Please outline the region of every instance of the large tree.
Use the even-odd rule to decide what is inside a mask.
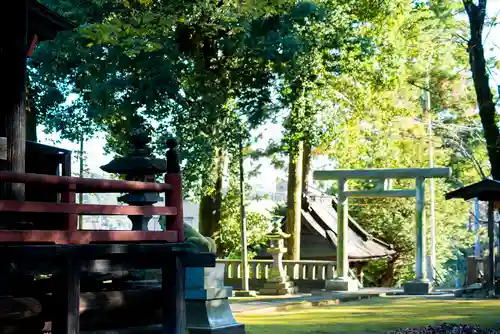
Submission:
[[[470,35],[467,47],[469,55],[469,60],[481,121],[489,159],[491,167],[491,176],[496,180],[500,179],[500,133],[498,125],[498,119],[496,113],[496,109],[490,84],[483,44],[483,35],[485,24],[487,5],[487,0],[479,0],[475,2],[472,0],[463,0],[463,4],[467,14],[469,22],[469,29]]]

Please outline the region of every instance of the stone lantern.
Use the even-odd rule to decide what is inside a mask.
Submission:
[[[293,294],[298,292],[298,289],[286,274],[283,264],[283,256],[287,251],[284,245],[284,240],[290,237],[290,235],[283,232],[280,226],[280,222],[275,222],[273,229],[268,235],[269,241],[269,247],[266,251],[272,255],[273,261],[271,272],[269,277],[265,283],[263,288],[259,291],[261,295],[280,295]]]
[[[101,167],[102,171],[121,175],[125,175],[125,179],[131,181],[140,181],[155,182],[155,174],[164,174],[167,170],[167,164],[165,159],[151,157],[151,150],[148,146],[151,141],[150,136],[143,130],[139,128],[132,133],[130,141],[131,149],[127,156],[119,157],[115,158],[109,163]],[[130,205],[141,206],[150,206],[162,200],[158,193],[142,192],[128,193],[118,198],[119,201]],[[153,217],[149,216],[127,216],[132,222],[132,230],[139,230],[148,231],[148,221]]]

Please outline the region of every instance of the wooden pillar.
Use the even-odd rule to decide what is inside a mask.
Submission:
[[[487,264],[488,272],[488,282],[487,282],[490,293],[494,293],[495,269],[494,241],[494,205],[492,201],[489,201],[488,204],[488,246],[489,250],[488,255],[488,266]]]
[[[171,190],[166,192],[166,206],[173,206],[177,208],[177,215],[173,216],[167,216],[166,219],[167,226],[166,227],[167,230],[174,230],[178,232],[178,242],[183,242],[184,240],[183,204],[182,197],[182,183],[178,158],[176,148],[177,144],[174,139],[169,139],[167,143],[169,149],[167,153],[167,173],[165,177],[165,183],[170,184],[172,188]]]
[[[74,234],[78,229],[78,214],[68,214],[63,228],[67,231],[68,240],[73,240]],[[62,203],[69,203],[73,204],[76,203],[76,198],[75,185],[70,185],[67,190],[61,193],[61,199],[60,199]],[[62,176],[71,176],[71,153],[69,153],[64,155],[61,168],[61,172]]]
[[[184,294],[185,292],[185,270],[179,257],[175,256],[171,256],[164,260],[166,260],[162,269],[162,334],[186,334],[186,306]]]
[[[4,69],[4,75],[3,79],[6,84],[2,95],[5,106],[5,119],[7,143],[7,169],[11,171],[20,172],[25,172],[26,128],[26,112],[25,108],[26,98],[26,68],[27,46],[28,14],[28,0],[19,0],[11,3],[9,9],[9,15],[13,18],[10,23],[9,33],[5,34],[6,43],[2,44],[2,58]],[[16,200],[24,200],[25,196],[24,191],[24,184],[9,184],[6,189],[8,198]]]
[[[79,334],[80,312],[79,313],[80,296],[80,265],[77,261],[67,258],[59,267],[59,273],[56,277],[58,284],[55,285],[55,291],[53,291],[54,299],[54,304],[52,324],[52,334]]]

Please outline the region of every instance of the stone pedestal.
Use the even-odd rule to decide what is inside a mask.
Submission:
[[[352,291],[357,291],[359,287],[357,282],[359,281],[348,278],[347,279],[341,278],[337,278],[330,280],[326,280],[325,285],[325,290],[328,291],[343,291],[347,292]]]
[[[431,282],[425,279],[421,279],[423,280],[416,280],[408,282],[403,285],[404,293],[404,294],[411,295],[427,295],[431,293],[433,289],[433,286]]]
[[[185,294],[187,318],[187,326],[189,333],[206,334],[211,333],[244,334],[245,330],[244,325],[236,322],[231,311],[228,298],[232,295],[232,288],[224,286],[224,274],[225,264],[217,263],[215,268],[186,268],[186,290]]]
[[[256,297],[257,295],[256,291],[252,290],[241,290],[237,291],[233,291],[233,296],[236,297]]]

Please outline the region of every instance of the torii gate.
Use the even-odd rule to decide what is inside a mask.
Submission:
[[[357,282],[349,278],[348,272],[349,266],[347,249],[348,241],[347,237],[348,227],[348,198],[410,197],[416,198],[416,275],[415,280],[404,284],[404,291],[408,294],[428,294],[432,289],[431,283],[426,279],[425,260],[425,253],[426,243],[424,218],[425,196],[425,178],[446,178],[451,176],[451,168],[405,168],[403,169],[370,169],[348,170],[314,171],[313,176],[315,180],[338,180],[338,188],[337,223],[338,227],[337,258],[337,279],[326,282],[326,289],[333,291],[350,291],[358,289]],[[378,184],[375,189],[365,190],[348,190],[348,181],[353,179],[378,180]],[[391,181],[399,179],[415,179],[416,183],[415,189],[392,189]]]

